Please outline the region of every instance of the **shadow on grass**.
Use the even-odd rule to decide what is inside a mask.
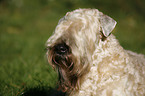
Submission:
[[[46,87],[42,87],[38,86],[40,87],[28,88],[26,88],[22,94],[19,96],[65,96],[65,93],[61,92],[63,91],[58,91],[57,88]]]

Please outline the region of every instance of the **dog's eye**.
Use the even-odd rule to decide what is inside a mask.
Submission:
[[[59,55],[63,55],[67,53],[68,53],[69,49],[69,48],[66,44],[62,43],[63,44],[57,44],[55,47],[55,52]]]

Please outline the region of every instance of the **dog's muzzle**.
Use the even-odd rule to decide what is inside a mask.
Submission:
[[[70,86],[71,88],[75,86],[78,78],[77,77],[76,73],[75,75],[74,66],[74,61],[72,53],[71,47],[69,46],[65,43],[60,43],[55,45],[51,48],[50,53],[53,55],[50,55],[50,61],[51,61],[53,65],[55,65],[58,71],[59,77],[59,84],[61,89],[62,89],[65,93],[66,89],[67,91]]]
[[[71,54],[71,50],[69,46],[64,43],[58,43],[60,44],[55,44],[57,45],[53,46],[52,51],[53,52],[52,59],[53,64],[57,65],[57,66],[62,68],[69,69],[70,71],[70,66],[72,70],[72,63],[73,65]]]

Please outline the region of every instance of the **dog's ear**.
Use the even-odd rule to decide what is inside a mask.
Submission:
[[[101,30],[102,32],[105,37],[108,37],[112,31],[115,27],[117,23],[115,20],[108,16],[103,14],[102,12],[99,13],[100,17],[99,22],[100,20]]]

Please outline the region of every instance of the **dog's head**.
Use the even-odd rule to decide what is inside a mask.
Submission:
[[[74,88],[77,89],[81,82],[81,78],[83,78],[83,75],[87,73],[89,70],[89,68],[92,63],[92,55],[96,47],[99,40],[103,40],[110,35],[111,32],[114,28],[116,24],[116,21],[100,12],[96,9],[79,9],[72,12],[68,12],[59,22],[52,36],[48,39],[47,44],[47,50],[48,48],[47,54],[49,63],[56,69],[58,70],[60,87],[65,91],[70,90]]]

